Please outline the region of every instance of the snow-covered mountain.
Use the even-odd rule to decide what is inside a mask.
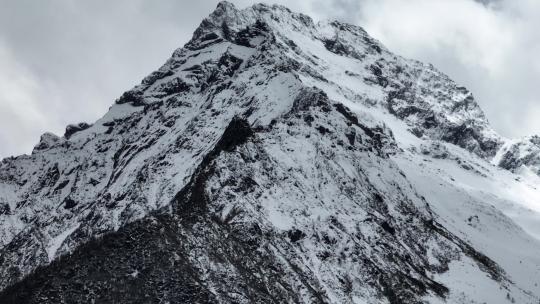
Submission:
[[[538,303],[540,299],[540,186],[537,136],[520,142],[506,139],[494,132],[471,93],[431,66],[395,55],[359,27],[334,21],[316,23],[309,17],[278,6],[260,4],[241,10],[224,1],[201,24],[191,40],[139,85],[122,95],[104,117],[92,124],[69,125],[63,137],[45,133],[31,154],[1,160],[0,174],[0,303]]]
[[[499,149],[496,156],[492,160],[493,163],[503,168],[513,172],[536,175],[540,175],[540,137],[535,135],[519,140],[506,140],[504,145]]]

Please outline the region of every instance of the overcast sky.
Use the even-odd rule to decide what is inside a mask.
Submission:
[[[186,43],[202,19],[214,9],[218,1],[210,0],[191,1],[185,0],[54,0],[46,1],[24,0],[0,0],[0,158],[30,152],[42,133],[49,132],[62,135],[66,125],[82,121],[93,122],[103,115],[116,98],[162,64],[174,50]],[[298,0],[294,1],[276,0],[268,3],[281,3],[296,11],[304,12],[317,19],[338,19],[363,26],[370,34],[398,54],[431,63],[473,92],[496,130],[505,136],[517,137],[540,132],[540,0]],[[238,8],[260,1],[233,0]]]

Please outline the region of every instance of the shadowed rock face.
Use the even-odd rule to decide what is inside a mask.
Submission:
[[[77,123],[79,124],[69,125],[66,128],[66,130],[64,136],[67,140],[68,139],[73,135],[78,132],[82,131],[92,126],[86,123]]]
[[[524,168],[531,170],[535,175],[540,175],[540,137],[536,136],[530,136],[518,141],[511,142],[503,147],[499,152],[501,156],[497,165],[505,169],[515,172],[517,172]]]
[[[419,192],[424,190],[410,180],[394,159],[417,156],[455,162],[470,172],[480,172],[474,161],[463,161],[445,146],[450,143],[487,160],[496,154],[503,141],[493,132],[471,94],[431,66],[397,57],[359,27],[336,22],[314,23],[310,17],[292,12],[284,7],[259,4],[241,11],[224,1],[201,24],[184,48],[177,49],[165,64],[119,98],[104,117],[95,123],[68,127],[63,138],[45,133],[32,155],[2,160],[0,169],[0,303],[358,303],[420,303],[429,297],[441,300],[470,299],[468,292],[441,281],[457,264],[470,266],[467,270],[498,289],[519,293],[523,300],[536,297],[518,288],[503,268],[452,225],[460,220],[439,216]],[[393,132],[413,134],[421,140],[420,152],[402,145]],[[389,127],[378,115],[398,120],[405,130]]]

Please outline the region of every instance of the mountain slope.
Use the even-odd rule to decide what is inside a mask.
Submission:
[[[539,194],[532,176],[516,181],[516,175],[490,164],[507,145],[492,129],[470,93],[431,66],[396,56],[358,27],[336,22],[317,22],[280,6],[257,5],[241,10],[223,1],[195,32],[191,41],[175,52],[165,65],[120,97],[105,116],[93,124],[71,125],[62,138],[46,133],[32,155],[2,160],[0,167],[0,282],[2,303],[123,302],[273,303],[415,303],[419,302],[480,303],[538,303],[540,294],[537,280],[540,267],[538,233],[538,213],[533,201]],[[511,240],[512,248],[503,247],[497,240]]]

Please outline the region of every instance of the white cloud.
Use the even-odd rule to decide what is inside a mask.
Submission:
[[[447,49],[461,62],[474,68],[482,68],[494,74],[499,73],[504,59],[504,53],[514,42],[514,36],[504,18],[500,18],[498,12],[487,8],[483,5],[469,0],[437,1],[429,0],[416,0],[408,2],[390,0],[392,1],[367,1],[361,19],[366,21],[366,27],[372,31],[372,35],[389,43],[410,55],[422,53],[444,53]]]
[[[0,42],[0,66],[2,67],[0,75],[0,110],[1,116],[0,139],[0,156],[7,156],[11,152],[15,150],[30,150],[36,140],[32,130],[41,129],[45,129],[50,127],[50,122],[42,110],[44,106],[42,92],[38,81],[30,71],[23,65],[15,60],[14,57],[4,45]]]
[[[99,0],[89,2],[64,0],[37,3],[27,0],[0,0],[0,111],[0,157],[30,152],[43,132],[53,132],[62,136],[66,124],[84,121],[92,122],[99,118],[122,92],[130,88],[163,63],[175,49],[187,41],[197,24],[213,9],[214,5],[209,3],[194,12],[189,9],[181,9],[186,6],[176,1],[162,1],[155,7],[152,2],[140,0],[119,0],[114,2]]]

